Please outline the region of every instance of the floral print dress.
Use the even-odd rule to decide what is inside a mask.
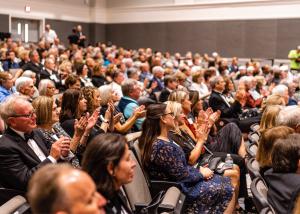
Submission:
[[[231,185],[230,178],[218,175],[214,175],[212,179],[208,180],[205,180],[199,170],[188,165],[183,151],[179,145],[172,141],[169,142],[159,139],[152,144],[152,152],[149,165],[148,164],[147,170],[151,178],[156,179],[160,179],[178,182],[182,191],[186,196],[187,209],[185,213],[223,213],[227,207],[233,195],[234,189]]]

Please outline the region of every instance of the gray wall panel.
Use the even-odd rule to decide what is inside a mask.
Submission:
[[[176,22],[172,23],[166,23],[167,29],[167,36],[168,40],[166,42],[166,49],[172,53],[177,52],[185,53],[188,51],[192,50],[200,53],[211,50],[214,50],[216,46],[215,41],[216,35],[216,31],[215,22]],[[203,31],[204,28],[207,31]]]
[[[245,50],[245,21],[225,21],[221,22],[217,22],[217,26],[216,35],[217,35],[216,42],[216,51],[220,53],[221,55],[226,56],[233,56],[246,57]]]
[[[90,23],[89,27],[90,33],[90,42],[92,43],[101,42],[105,42],[105,24],[94,23]]]
[[[247,57],[255,57],[264,58],[262,57],[272,58],[276,57],[276,52],[277,30],[277,20],[251,20],[245,22],[245,28],[246,36],[245,34],[246,39],[245,44],[246,49],[245,50]]]
[[[0,32],[9,32],[9,15],[5,14],[0,14]]]
[[[300,42],[300,28],[294,27],[300,25],[300,19],[289,19],[285,20],[275,19],[270,20],[246,20],[220,21],[178,22],[156,23],[106,24],[106,39],[116,44],[127,48],[150,47],[156,50],[184,53],[189,50],[201,53],[217,51],[224,56],[235,56],[248,58],[252,57],[259,58],[286,58],[289,50],[296,47]]]
[[[287,58],[287,57],[289,50],[294,49],[299,45],[300,45],[300,19],[283,19],[277,21],[278,25],[277,26],[277,42],[276,40],[277,46],[277,55],[282,56],[279,58]]]
[[[58,20],[46,19],[45,22],[51,24],[53,29],[55,29],[58,35],[65,44],[68,44],[67,36],[71,34],[72,27],[81,24],[88,39],[85,44],[106,41],[110,41],[117,45],[126,48],[152,47],[154,50],[185,53],[188,51],[203,53],[211,53],[215,51],[226,57],[235,56],[249,58],[249,57],[264,58],[286,58],[290,49],[294,49],[298,45],[300,45],[300,19],[283,19],[261,20],[205,21],[177,22],[145,23],[111,24],[84,23]],[[9,32],[9,15],[0,14],[0,32]]]

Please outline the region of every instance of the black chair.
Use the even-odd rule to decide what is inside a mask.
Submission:
[[[262,178],[262,177],[259,170],[260,170],[260,168],[259,164],[256,160],[255,158],[252,158],[248,160],[247,164],[247,168],[250,176],[252,180],[253,180],[258,177]]]
[[[257,143],[258,145],[259,141],[260,135],[258,132],[250,132],[248,136],[248,139],[252,145],[252,143]]]
[[[250,186],[251,191],[253,195],[253,201],[258,212],[260,212],[265,208],[269,206],[269,204],[267,200],[267,194],[268,188],[263,179],[259,177],[256,177],[252,182]]]
[[[260,127],[261,126],[257,123],[253,124],[250,126],[251,131],[254,132],[258,132],[258,131]]]
[[[271,205],[267,205],[269,206],[264,208],[260,211],[260,214],[276,214],[276,213]]]
[[[141,167],[132,151],[131,150],[131,155],[134,161],[136,162],[135,175],[132,182],[123,186],[123,189],[126,195],[131,208],[134,213],[142,213],[145,211],[148,213],[152,213],[154,214],[163,212],[180,214],[182,212],[185,199],[184,193],[183,195],[178,188],[174,187],[169,188],[165,191],[160,191],[155,197],[151,197],[149,187]]]
[[[248,144],[246,148],[246,151],[248,155],[248,157],[252,158],[256,157],[257,152],[258,148],[258,144],[257,142],[253,142],[255,143]]]
[[[148,184],[149,185],[152,197],[153,197],[163,190],[166,191],[171,187],[175,186],[176,187],[179,189],[181,188],[179,184],[177,182],[162,180],[154,180],[152,179],[150,180],[148,173],[144,170],[141,157],[141,153],[139,148],[138,145],[138,141],[134,142],[132,147],[131,148],[137,160],[141,167]]]

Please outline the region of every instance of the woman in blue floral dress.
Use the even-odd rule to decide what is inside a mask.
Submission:
[[[166,108],[166,104],[156,104],[148,106],[146,120],[144,121],[142,129],[142,134],[139,140],[139,145],[142,152],[142,161],[144,166],[151,178],[160,179],[178,182],[181,187],[182,192],[186,195],[187,208],[186,213],[233,213],[235,208],[236,200],[235,201],[236,195],[235,190],[238,189],[238,185],[234,187],[231,185],[230,178],[218,175],[214,175],[211,169],[200,167],[200,170],[188,165],[182,148],[174,142],[168,139],[168,131],[175,127],[173,112]]]

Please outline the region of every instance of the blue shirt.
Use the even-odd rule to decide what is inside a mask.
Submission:
[[[3,64],[3,68],[5,71],[9,71],[9,69],[16,69],[20,68],[19,64],[15,62],[7,61],[6,60]]]
[[[0,86],[0,103],[4,101],[6,97],[7,97],[12,94],[16,92],[15,91],[14,87],[9,90],[5,88],[2,86]]]
[[[139,106],[136,100],[133,99],[129,97],[125,96],[123,97],[122,98],[122,99],[126,99],[131,102],[125,106],[127,107],[125,107],[123,112],[126,119],[127,118],[128,118],[132,116],[134,112],[135,109],[139,107]],[[136,120],[135,124],[138,129],[141,130],[142,124],[144,120],[144,118],[140,118]]]

